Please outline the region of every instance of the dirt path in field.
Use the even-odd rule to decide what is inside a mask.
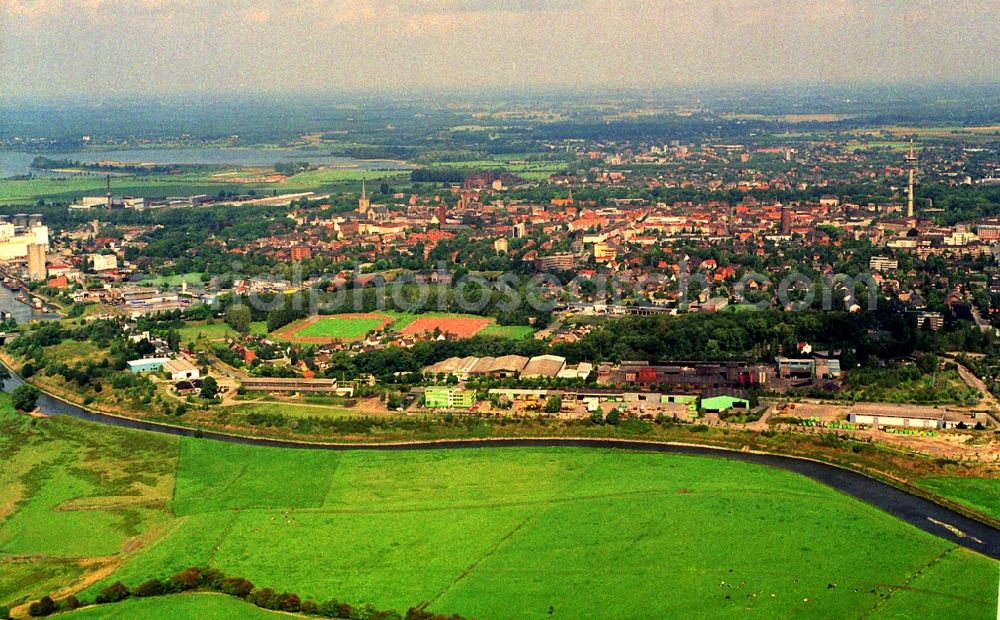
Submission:
[[[153,543],[158,542],[174,530],[182,520],[175,520],[163,526],[158,527],[126,541],[118,555],[86,558],[79,560],[79,565],[86,571],[77,581],[55,592],[47,594],[54,600],[58,601],[72,595],[76,595],[97,583],[114,574],[134,554]],[[33,601],[29,601],[11,609],[11,617],[28,617],[28,609]]]
[[[1000,423],[1000,403],[997,399],[989,390],[984,382],[970,370],[953,358],[944,358],[951,362],[955,363],[959,374],[963,381],[971,388],[979,390],[982,396],[977,408],[987,410],[989,414],[996,422]]]
[[[58,601],[71,595],[75,595],[114,573],[124,562],[124,558],[112,556],[108,557],[87,558],[80,561],[81,567],[88,568],[92,566],[96,567],[83,575],[78,581],[49,595],[53,600]],[[22,604],[11,609],[11,618],[28,617],[28,610],[33,600]]]

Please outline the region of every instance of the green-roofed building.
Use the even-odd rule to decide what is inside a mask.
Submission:
[[[424,398],[425,406],[429,408],[468,409],[475,405],[475,392],[453,387],[435,386],[425,388]]]
[[[732,409],[749,409],[749,400],[730,395],[717,395],[701,399],[701,408],[707,412],[720,412]]]

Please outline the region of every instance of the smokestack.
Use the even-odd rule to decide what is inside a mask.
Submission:
[[[784,236],[790,236],[792,229],[792,213],[787,205],[781,205],[780,218],[781,234]]]
[[[914,175],[917,161],[917,157],[914,151],[912,138],[909,151],[905,158],[908,169],[908,199],[907,218],[914,218]]]
[[[112,197],[110,183],[110,174],[106,174],[106,189],[107,209],[110,210],[112,209]]]

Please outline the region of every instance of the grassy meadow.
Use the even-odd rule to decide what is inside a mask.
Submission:
[[[194,342],[200,340],[219,341],[240,335],[225,323],[220,320],[208,325],[205,321],[187,322],[184,327],[178,330],[182,343]],[[263,336],[267,333],[265,321],[253,321],[248,328],[251,334]]]
[[[396,170],[367,170],[348,168],[324,167],[311,171],[299,173],[280,182],[238,182],[238,178],[250,179],[274,173],[270,168],[243,168],[217,169],[207,167],[203,170],[186,171],[180,174],[155,174],[139,176],[121,176],[112,178],[112,188],[115,195],[142,197],[185,196],[199,194],[217,195],[221,191],[244,193],[253,190],[262,195],[269,195],[274,191],[280,193],[317,192],[341,190],[365,178],[370,182],[388,181],[394,183],[409,183],[409,172]],[[16,178],[0,179],[0,205],[33,203],[39,200],[54,201],[74,201],[83,196],[105,195],[105,174],[92,175],[40,176],[28,179]]]
[[[1000,478],[929,477],[917,480],[916,485],[938,495],[949,499],[996,518],[1000,520]]]
[[[785,471],[721,459],[602,450],[525,448],[396,452],[353,451],[333,452],[252,447],[126,431],[63,418],[34,420],[11,412],[7,397],[0,397],[0,484],[0,605],[16,605],[59,589],[90,601],[100,588],[118,579],[131,586],[196,565],[208,565],[257,584],[319,600],[334,599],[402,611],[422,602],[431,610],[481,618],[611,618],[704,616],[995,618],[998,563],[932,536],[813,481]],[[264,617],[266,613],[217,595],[185,594],[72,612],[71,618],[152,617]]]
[[[61,616],[69,620],[108,620],[124,618],[162,618],[212,620],[259,620],[287,618],[289,614],[265,610],[240,600],[220,594],[210,593],[198,593],[139,599],[130,599],[114,605],[99,606],[79,609]]]

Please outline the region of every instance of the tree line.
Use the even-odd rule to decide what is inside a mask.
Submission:
[[[132,597],[143,598],[190,592],[215,592],[238,598],[263,609],[321,617],[354,620],[464,620],[459,614],[448,615],[429,612],[420,607],[411,607],[404,615],[394,610],[380,610],[371,605],[354,605],[335,599],[320,602],[302,598],[293,592],[278,592],[270,588],[259,588],[245,578],[228,576],[216,569],[205,567],[190,567],[165,579],[153,578],[131,588],[119,581],[100,590],[91,604],[100,605],[117,603]],[[45,617],[57,612],[73,610],[84,605],[74,594],[56,601],[52,596],[43,596],[29,606],[29,615],[33,617]],[[8,609],[0,617],[9,617]]]

